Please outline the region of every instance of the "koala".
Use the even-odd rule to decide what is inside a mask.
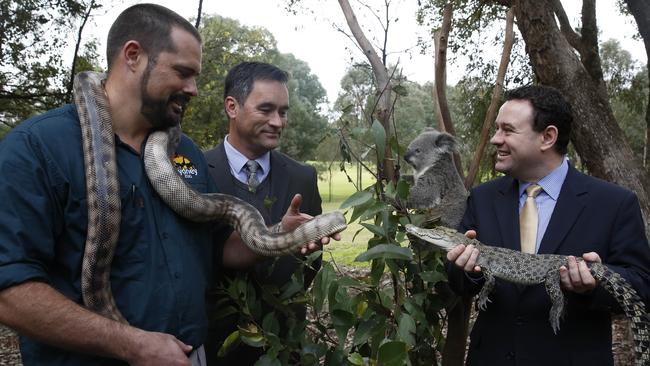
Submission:
[[[456,141],[453,136],[443,132],[439,132],[432,128],[427,128],[409,144],[404,159],[413,169],[413,182],[410,192],[407,207],[417,209],[427,209],[434,215],[438,215],[442,225],[454,228],[458,226],[464,213],[468,194],[463,182],[455,167],[453,160],[453,154],[456,150]]]

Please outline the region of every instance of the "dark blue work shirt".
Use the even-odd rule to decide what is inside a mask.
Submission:
[[[84,164],[79,120],[74,106],[68,105],[26,121],[12,131],[0,144],[0,290],[28,281],[44,281],[77,303],[82,304],[80,287],[81,267],[87,229],[87,206]],[[110,280],[118,308],[131,325],[146,330],[171,334],[187,344],[197,346],[203,343],[207,325],[204,303],[206,286],[211,269],[212,241],[210,225],[193,223],[179,217],[154,192],[145,174],[141,156],[116,138],[116,148],[122,211],[120,233],[111,269]],[[22,336],[20,344],[24,365],[113,365],[119,362],[63,351]],[[190,185],[200,192],[211,192],[217,190],[211,180],[202,152],[184,135],[177,149],[176,166]]]

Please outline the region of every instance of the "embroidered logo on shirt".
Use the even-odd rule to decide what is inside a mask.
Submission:
[[[173,159],[174,165],[180,175],[186,179],[190,179],[198,175],[198,171],[189,159],[181,155],[176,154]]]

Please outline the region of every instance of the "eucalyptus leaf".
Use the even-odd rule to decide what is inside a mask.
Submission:
[[[420,276],[423,280],[432,284],[435,284],[442,281],[447,281],[447,278],[446,273],[433,271],[424,271],[419,274]]]
[[[340,209],[344,209],[361,205],[372,199],[373,195],[371,192],[365,191],[358,191],[349,197],[341,204]]]
[[[406,313],[402,313],[399,319],[398,324],[398,330],[397,332],[400,338],[407,344],[412,347],[414,347],[416,342],[415,336],[416,328],[416,324],[414,320],[410,315]]]
[[[273,358],[268,355],[264,355],[253,365],[256,366],[282,366],[281,362],[276,358]]]
[[[386,136],[386,132],[383,126],[378,120],[374,120],[371,128],[373,134],[378,156],[381,159],[383,159],[385,152]]]
[[[237,330],[233,332],[225,339],[218,352],[218,356],[221,357],[225,356],[228,352],[239,344],[240,338],[240,332]]]
[[[402,366],[406,363],[407,355],[407,347],[406,343],[398,341],[391,341],[383,344],[379,347],[377,359],[378,363],[383,366]]]
[[[368,261],[379,258],[386,259],[391,259],[410,260],[413,258],[412,251],[408,248],[400,247],[395,245],[389,244],[380,244],[361,254],[354,259],[358,262]]]

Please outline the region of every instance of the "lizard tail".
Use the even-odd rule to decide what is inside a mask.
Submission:
[[[617,273],[610,270],[607,266],[597,263],[590,263],[590,270],[592,274],[608,292],[614,296],[630,321],[633,334],[634,348],[637,366],[650,366],[650,316],[646,311],[643,303],[634,289],[626,280]]]

